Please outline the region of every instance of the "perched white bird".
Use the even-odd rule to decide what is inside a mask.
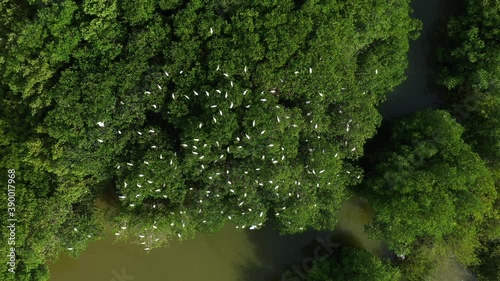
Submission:
[[[158,89],[160,89],[161,91],[162,87],[158,84],[157,85]]]
[[[96,123],[101,127],[104,127],[105,125],[103,121],[100,121]]]
[[[213,28],[210,28],[210,34],[213,35],[214,31],[213,32]]]
[[[98,140],[99,143],[103,143],[103,140],[99,139]]]

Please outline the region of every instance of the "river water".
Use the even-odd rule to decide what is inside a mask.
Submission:
[[[155,249],[147,255],[141,246],[122,242],[114,244],[114,236],[90,244],[77,261],[63,253],[57,262],[50,265],[51,281],[58,281],[183,281],[266,281],[281,280],[282,275],[288,268],[292,271],[288,273],[298,277],[310,268],[310,261],[314,259],[310,250],[317,247],[327,253],[332,241],[365,249],[380,257],[386,256],[387,252],[382,242],[368,239],[364,231],[364,225],[370,222],[374,211],[360,198],[353,198],[344,203],[340,211],[336,228],[333,232],[319,232],[311,231],[296,235],[281,236],[269,226],[257,231],[243,231],[228,224],[220,232],[211,235],[199,234],[195,239],[182,242],[173,241],[168,247]],[[388,119],[427,108],[437,108],[440,103],[437,93],[440,89],[433,84],[435,74],[431,66],[435,40],[434,34],[435,26],[447,20],[447,15],[454,3],[449,0],[415,0],[412,5],[414,9],[414,16],[422,20],[424,25],[422,36],[411,44],[409,55],[410,64],[407,73],[407,81],[395,89],[388,97],[387,101],[381,105],[380,110],[384,117]],[[433,275],[435,280],[473,280],[465,270],[453,261],[449,261],[450,266]]]
[[[382,254],[380,242],[371,240],[363,233],[363,226],[371,219],[372,211],[364,201],[354,198],[344,203],[339,215],[339,223],[334,232],[323,232],[311,231],[296,235],[280,235],[269,226],[258,231],[242,230],[228,224],[220,231],[212,235],[200,234],[194,239],[181,242],[174,241],[167,247],[154,249],[147,255],[141,246],[120,242],[115,244],[112,235],[105,239],[91,244],[78,260],[73,259],[63,253],[58,261],[50,266],[51,280],[58,281],[86,281],[90,280],[117,281],[202,281],[263,281],[281,278],[286,269],[294,265],[303,273],[309,269],[308,259],[315,257],[306,249],[321,247],[322,255],[328,253],[328,249],[323,245],[334,242],[365,248],[378,255]]]

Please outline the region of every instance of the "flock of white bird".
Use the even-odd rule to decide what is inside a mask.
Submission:
[[[224,210],[219,212],[230,220],[239,215],[244,216],[252,214],[259,220],[249,225],[248,229],[252,230],[260,228],[265,220],[264,216],[266,210],[258,210],[246,203],[251,190],[255,190],[269,184],[277,197],[297,198],[293,200],[302,201],[300,190],[301,182],[295,179],[296,191],[292,192],[286,191],[280,194],[280,187],[286,184],[285,180],[277,181],[259,179],[259,172],[266,167],[258,167],[244,171],[245,176],[251,175],[255,180],[255,189],[244,187],[238,189],[236,183],[242,175],[232,175],[230,170],[206,172],[206,179],[210,182],[214,182],[214,186],[222,185],[225,181],[226,188],[219,187],[215,190],[201,191],[200,197],[197,201],[200,206],[198,213],[203,213],[203,206],[208,203],[202,199],[218,198],[225,195],[218,192],[222,191],[236,199],[235,205],[240,209],[239,213],[224,214]],[[254,129],[255,134],[248,132],[236,137],[234,141],[234,146],[223,147],[217,140],[214,144],[202,143],[201,137],[185,141],[180,145],[186,152],[186,157],[193,156],[199,163],[199,174],[204,173],[208,169],[208,164],[223,160],[231,153],[231,149],[242,150],[248,147],[252,148],[250,141],[254,138],[262,138],[269,134],[276,134],[272,127],[259,128],[259,122],[252,119],[250,128]],[[191,94],[178,95],[171,93],[172,101],[182,97],[187,102],[195,101],[204,94],[208,98],[217,95],[224,97],[223,104],[210,104],[208,110],[213,111],[212,125],[223,126],[223,117],[236,108],[237,100],[232,98],[236,95],[246,96],[251,91],[247,89],[239,93],[229,93],[216,88],[212,93],[193,90]],[[163,183],[154,182],[146,177],[143,172],[139,172],[132,182],[123,181],[123,184],[118,185],[119,189],[128,193],[132,200],[124,194],[118,196],[119,199],[129,201],[128,206],[132,208],[145,197],[142,192],[148,188],[149,193],[160,194],[168,187]],[[176,154],[167,157],[158,152],[157,159],[146,159],[139,162],[131,161],[115,165],[117,169],[128,169],[135,172],[135,167],[145,168],[155,161],[167,161],[175,170],[177,161]],[[264,146],[275,155],[279,150],[281,155],[269,158],[267,154],[262,154],[261,160],[268,161],[269,165],[274,165],[287,160],[285,147],[278,143],[261,143],[259,145]],[[138,235],[147,252],[151,249],[153,243],[159,240],[153,236],[145,233]],[[291,119],[289,115],[280,116],[278,111],[273,122],[277,127],[284,126],[283,121]],[[314,169],[309,170],[306,165],[307,173],[318,177],[325,172],[325,168],[318,171]],[[229,89],[234,89],[235,84],[228,73],[221,73],[225,78],[229,79]],[[136,132],[139,137],[149,134],[156,134],[154,129]],[[126,225],[122,225],[114,235],[119,236],[128,229]],[[261,92],[257,102],[268,103],[268,98]],[[346,125],[346,134],[351,130],[353,121],[351,118]],[[298,125],[289,120],[286,125],[298,130]],[[106,121],[97,121],[97,127],[106,128]],[[286,205],[275,211],[275,216],[280,216],[279,210],[286,210]],[[319,130],[319,124],[314,124],[310,121],[313,130]],[[145,96],[154,94],[154,90],[144,91]],[[312,75],[314,69],[310,67],[305,71]],[[236,228],[246,229],[248,225],[237,225]],[[205,124],[201,122],[196,126],[201,130]],[[157,229],[156,221],[151,227],[151,231]],[[277,89],[273,89],[268,92],[274,96]],[[214,151],[218,151],[221,154],[214,158]],[[163,87],[157,83],[158,91],[162,91]],[[177,237],[182,238],[181,230],[178,230]],[[252,102],[243,107],[248,108],[252,107]],[[182,218],[181,223],[183,229],[186,225]],[[179,211],[180,215],[185,215],[187,211]],[[166,78],[173,76],[165,71]],[[122,130],[115,130],[118,135],[122,134]],[[162,198],[168,199],[168,195],[163,193]],[[103,139],[97,139],[98,143],[104,143]],[[150,208],[157,209],[157,205],[153,204]],[[248,70],[246,65],[243,70],[246,74]],[[153,109],[157,109],[158,105],[152,104]],[[276,110],[280,110],[280,105],[275,105]],[[157,145],[152,145],[151,149],[157,149]],[[179,75],[182,75],[184,71],[180,70]],[[334,157],[338,157],[340,153],[336,153]],[[316,187],[320,187],[320,183],[316,183]],[[221,71],[218,65],[216,71]],[[325,95],[319,92],[321,98]],[[310,153],[315,149],[309,148]],[[213,28],[209,30],[213,35]],[[298,76],[299,71],[293,73]],[[149,170],[147,174],[154,173]],[[176,223],[169,224],[174,227]],[[193,187],[188,189],[193,192]],[[308,118],[312,114],[307,113]],[[355,147],[350,151],[356,151]],[[202,223],[208,223],[204,219]],[[137,194],[131,196],[132,192]],[[305,103],[310,104],[311,100]],[[320,134],[316,134],[319,139]]]

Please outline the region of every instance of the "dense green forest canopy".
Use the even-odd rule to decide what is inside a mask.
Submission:
[[[340,203],[349,195],[346,186],[361,183],[362,171],[354,161],[363,154],[363,143],[373,135],[381,119],[376,107],[390,90],[403,81],[409,40],[416,37],[420,22],[410,18],[409,1],[209,1],[5,1],[0,2],[0,73],[1,79],[0,152],[2,168],[18,170],[16,183],[19,219],[16,245],[18,262],[15,276],[3,273],[2,280],[42,280],[47,278],[45,260],[55,258],[62,249],[74,255],[83,250],[88,242],[103,234],[100,216],[106,216],[107,226],[119,237],[132,238],[149,249],[175,238],[192,237],[196,231],[216,232],[228,220],[240,228],[258,229],[272,216],[282,232],[293,233],[312,227],[317,229],[333,227]],[[95,213],[95,197],[112,190],[113,206],[106,214]]]
[[[449,89],[447,98],[450,105],[450,110],[454,116],[465,127],[464,138],[485,161],[493,174],[497,190],[500,190],[500,168],[498,160],[500,156],[500,67],[500,2],[496,0],[481,1],[477,0],[464,1],[462,13],[453,18],[447,25],[447,36],[441,48],[440,59],[443,68],[441,72],[440,83]],[[497,199],[494,206],[498,217],[488,220],[481,230],[479,237],[481,245],[478,255],[480,263],[472,268],[478,276],[479,280],[500,280],[500,226],[498,215],[500,204]]]
[[[313,268],[308,274],[308,280],[313,281],[371,281],[375,280],[380,281],[398,281],[401,277],[401,273],[398,268],[392,266],[387,261],[383,261],[366,251],[353,248],[343,248],[338,255],[331,259],[324,261],[318,261]]]
[[[444,258],[453,257],[464,265],[477,264],[476,252],[480,245],[479,240],[481,228],[487,221],[495,216],[493,205],[497,195],[493,176],[485,163],[462,138],[463,127],[456,122],[448,112],[440,110],[429,110],[417,113],[397,121],[392,128],[392,133],[385,149],[379,151],[375,157],[375,168],[367,176],[363,193],[375,209],[374,219],[367,229],[374,237],[386,241],[391,249],[403,259],[407,255],[405,278],[410,280],[420,280]]]
[[[480,155],[498,170],[498,160],[500,156],[500,109],[500,29],[499,25],[500,19],[500,2],[496,0],[481,1],[475,0],[464,1],[464,12],[450,20],[447,27],[447,37],[442,46],[439,58],[443,68],[441,72],[440,83],[449,89],[447,98],[454,114],[466,128],[465,139],[474,146]]]

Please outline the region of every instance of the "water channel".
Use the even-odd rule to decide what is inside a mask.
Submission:
[[[228,224],[220,232],[211,235],[199,234],[195,239],[182,242],[173,241],[168,247],[155,249],[147,255],[141,246],[121,242],[114,244],[114,237],[109,237],[91,244],[85,252],[76,260],[62,254],[57,262],[50,265],[51,280],[56,281],[101,281],[266,281],[281,280],[282,274],[293,265],[300,271],[306,271],[308,256],[303,249],[323,245],[328,240],[365,249],[378,256],[383,256],[388,253],[381,242],[368,239],[364,231],[364,225],[370,222],[374,211],[360,198],[352,198],[343,205],[339,214],[338,223],[333,233],[311,231],[296,235],[281,236],[269,226],[257,231],[243,231]],[[413,0],[414,16],[423,21],[422,36],[416,41],[412,42],[409,54],[410,65],[407,71],[407,81],[395,89],[379,109],[385,118],[391,118],[423,109],[439,107],[440,102],[436,93],[439,89],[433,85],[434,75],[430,59],[434,45],[433,33],[436,26],[447,20],[447,12],[453,4],[450,0]],[[454,262],[450,260],[450,266],[435,275],[436,280],[473,280],[466,271]]]

